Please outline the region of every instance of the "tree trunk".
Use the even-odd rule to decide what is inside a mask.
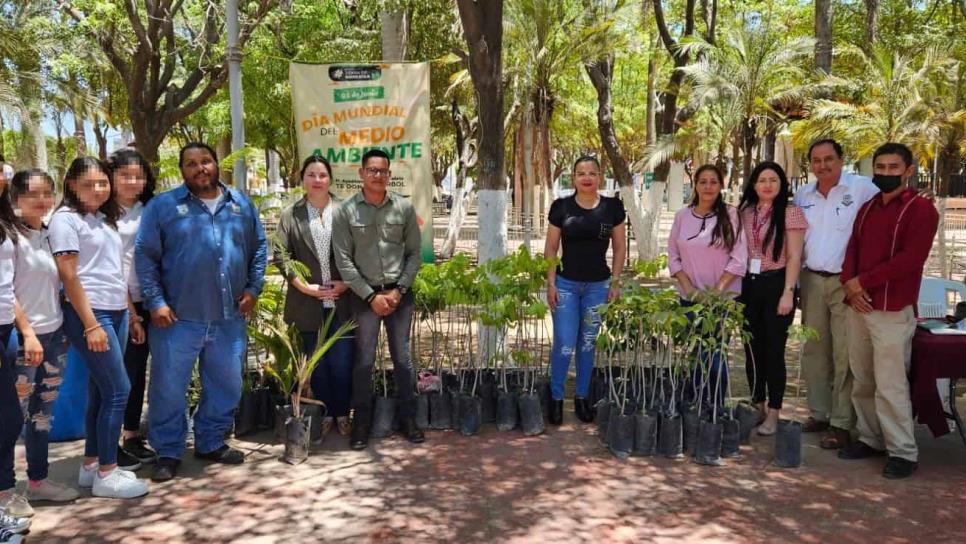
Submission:
[[[22,121],[28,132],[31,136],[33,144],[33,159],[32,166],[49,172],[49,163],[46,144],[46,138],[43,129],[39,120],[39,116],[26,107],[21,109],[21,115]]]
[[[757,129],[756,122],[750,119],[745,119],[743,123],[742,134],[743,152],[742,175],[743,177],[739,186],[742,187],[749,178],[751,173],[754,148],[757,141]]]
[[[769,161],[775,161],[776,141],[776,128],[773,123],[769,123],[769,127],[765,135],[764,145],[763,148],[764,160]]]
[[[879,0],[865,0],[866,14],[865,37],[864,47],[867,53],[872,53],[877,37],[877,26],[878,18]]]
[[[84,120],[82,116],[75,112],[72,112],[74,120],[74,131],[73,136],[75,140],[76,151],[79,156],[84,156],[88,154],[85,130],[84,127]]]
[[[638,196],[633,185],[633,177],[619,144],[613,120],[613,111],[611,90],[614,65],[614,55],[609,55],[585,64],[585,68],[597,93],[598,100],[597,119],[601,141],[611,165],[616,180],[619,185],[620,193],[637,242],[638,259],[648,260],[656,256],[657,250],[654,229],[655,219],[642,209]]]
[[[380,13],[382,54],[382,60],[391,61],[401,61],[406,59],[409,39],[409,13],[400,9],[399,11],[384,12]]]
[[[107,144],[106,127],[102,128],[99,120],[97,116],[95,116],[92,121],[92,128],[98,148],[98,158],[102,160],[107,160]]]
[[[483,262],[506,255],[507,248],[506,227],[506,185],[504,157],[504,134],[503,111],[504,94],[502,76],[503,0],[492,0],[485,3],[472,0],[456,0],[469,52],[467,59],[469,70],[476,94],[480,130],[478,211],[480,232],[487,234],[479,236],[479,261]]]
[[[3,116],[2,112],[0,112],[0,155],[5,156],[6,155],[5,150],[5,139],[4,134],[5,128]]]
[[[650,41],[649,58],[647,67],[646,102],[646,126],[645,141],[646,145],[650,146],[654,144],[656,140],[656,98],[655,87],[657,75],[657,66],[658,38],[656,33]]]
[[[832,47],[833,23],[832,0],[815,0],[815,59],[816,67],[826,73],[831,74],[832,70]]]
[[[451,209],[446,238],[443,242],[439,256],[444,259],[451,258],[455,252],[473,190],[472,184],[467,186],[466,181],[468,170],[476,165],[477,161],[476,148],[476,124],[467,120],[464,114],[460,111],[457,100],[453,98],[452,103],[451,119],[454,125],[457,155],[457,169],[453,192],[453,204]]]

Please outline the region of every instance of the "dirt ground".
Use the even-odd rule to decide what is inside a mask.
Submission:
[[[772,466],[772,440],[755,436],[740,457],[720,467],[698,466],[685,459],[632,458],[623,463],[601,448],[592,426],[577,423],[568,402],[564,425],[537,437],[524,437],[519,431],[499,432],[490,424],[476,437],[465,437],[453,431],[429,431],[426,443],[415,446],[398,437],[373,441],[367,451],[350,452],[346,439],[333,434],[305,463],[294,467],[277,461],[282,449],[268,433],[233,442],[247,453],[246,464],[232,467],[202,464],[187,455],[179,479],[152,486],[148,497],[127,501],[93,498],[87,495],[67,506],[39,506],[27,543],[159,542],[406,542],[417,541],[480,542],[912,542],[963,541],[966,498],[966,449],[955,434],[935,440],[922,425],[917,430],[921,452],[919,472],[906,481],[889,481],[880,476],[884,460],[844,461],[817,447],[817,436],[805,435],[802,468],[781,470]],[[75,482],[82,441],[51,445],[52,478]],[[17,453],[20,478],[25,468],[22,445]]]

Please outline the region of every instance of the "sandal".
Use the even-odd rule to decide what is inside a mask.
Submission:
[[[322,421],[321,427],[321,431],[323,435],[327,435],[331,430],[333,426],[334,420],[332,417],[325,417]]]

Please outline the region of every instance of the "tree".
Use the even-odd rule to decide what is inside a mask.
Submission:
[[[114,3],[101,0],[58,0],[59,7],[72,18],[77,29],[92,38],[105,55],[125,85],[128,101],[128,114],[139,151],[154,165],[159,160],[159,148],[171,128],[204,105],[227,80],[228,70],[223,44],[224,24],[220,3],[197,0],[156,0],[140,4],[132,0],[125,0]],[[240,32],[240,43],[242,47],[276,2],[272,0],[255,0],[244,4],[248,7]],[[96,13],[97,17],[88,17],[88,13]]]
[[[658,138],[664,142],[656,142],[657,146],[669,147],[679,124],[677,104],[685,74],[680,70],[690,62],[689,52],[681,46],[681,40],[692,38],[695,32],[695,18],[696,0],[686,0],[682,30],[677,40],[673,37],[666,19],[663,0],[651,0],[654,8],[655,22],[659,35],[673,62],[673,69],[667,85],[660,95],[663,108],[657,127]],[[661,160],[654,173],[654,181],[658,183],[667,183],[670,167],[670,154]],[[706,35],[714,36],[714,28],[706,30]]]
[[[832,98],[817,98],[808,104],[808,118],[793,125],[793,136],[801,147],[821,136],[834,136],[859,159],[870,156],[878,146],[886,142],[903,142],[910,146],[920,160],[934,157],[938,146],[947,151],[949,160],[962,151],[962,137],[966,120],[966,101],[961,63],[934,49],[917,57],[880,48],[871,57],[855,47],[845,51],[858,66],[856,78],[829,77],[823,84]]]
[[[484,262],[506,255],[506,190],[503,111],[504,99],[502,79],[503,23],[503,0],[456,0],[468,50],[465,60],[475,89],[480,136],[478,170],[478,203],[480,231],[489,235],[479,237],[479,261]]]
[[[832,72],[833,30],[833,23],[832,0],[815,0],[815,58],[815,63],[817,68],[822,71],[829,74]]]
[[[698,60],[680,69],[692,83],[691,101],[698,106],[712,106],[723,103],[725,110],[733,110],[736,115],[729,117],[738,124],[725,127],[725,134],[732,136],[734,148],[742,150],[744,179],[749,176],[755,147],[761,144],[763,137],[784,122],[784,111],[799,106],[805,102],[807,74],[803,64],[814,45],[814,40],[807,38],[784,39],[766,23],[762,26],[751,27],[746,25],[731,29],[716,46],[700,38],[695,38],[686,42],[685,48],[691,50]]]

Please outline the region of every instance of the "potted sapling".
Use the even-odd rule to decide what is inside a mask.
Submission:
[[[332,318],[331,314],[319,331],[319,338],[326,339],[312,353],[304,353],[301,341],[301,335],[295,325],[284,327],[284,323],[266,324],[263,329],[254,333],[256,341],[267,347],[271,355],[265,366],[265,370],[277,383],[280,388],[290,400],[290,404],[280,407],[278,413],[286,418],[280,426],[284,429],[285,452],[281,460],[296,465],[307,458],[309,443],[312,433],[313,419],[321,419],[324,415],[324,405],[319,401],[305,397],[303,393],[307,388],[313,371],[321,359],[334,343],[350,332],[356,325],[348,321],[334,331],[330,331]],[[314,412],[319,415],[315,418],[309,412]]]
[[[802,458],[801,451],[801,445],[802,423],[785,418],[779,420],[775,435],[775,465],[784,468],[796,468],[800,466]],[[804,343],[809,340],[816,340],[819,336],[815,329],[799,324],[789,328],[789,338],[799,343],[799,351],[798,370],[796,378],[796,407],[800,404],[801,396],[801,366]]]

